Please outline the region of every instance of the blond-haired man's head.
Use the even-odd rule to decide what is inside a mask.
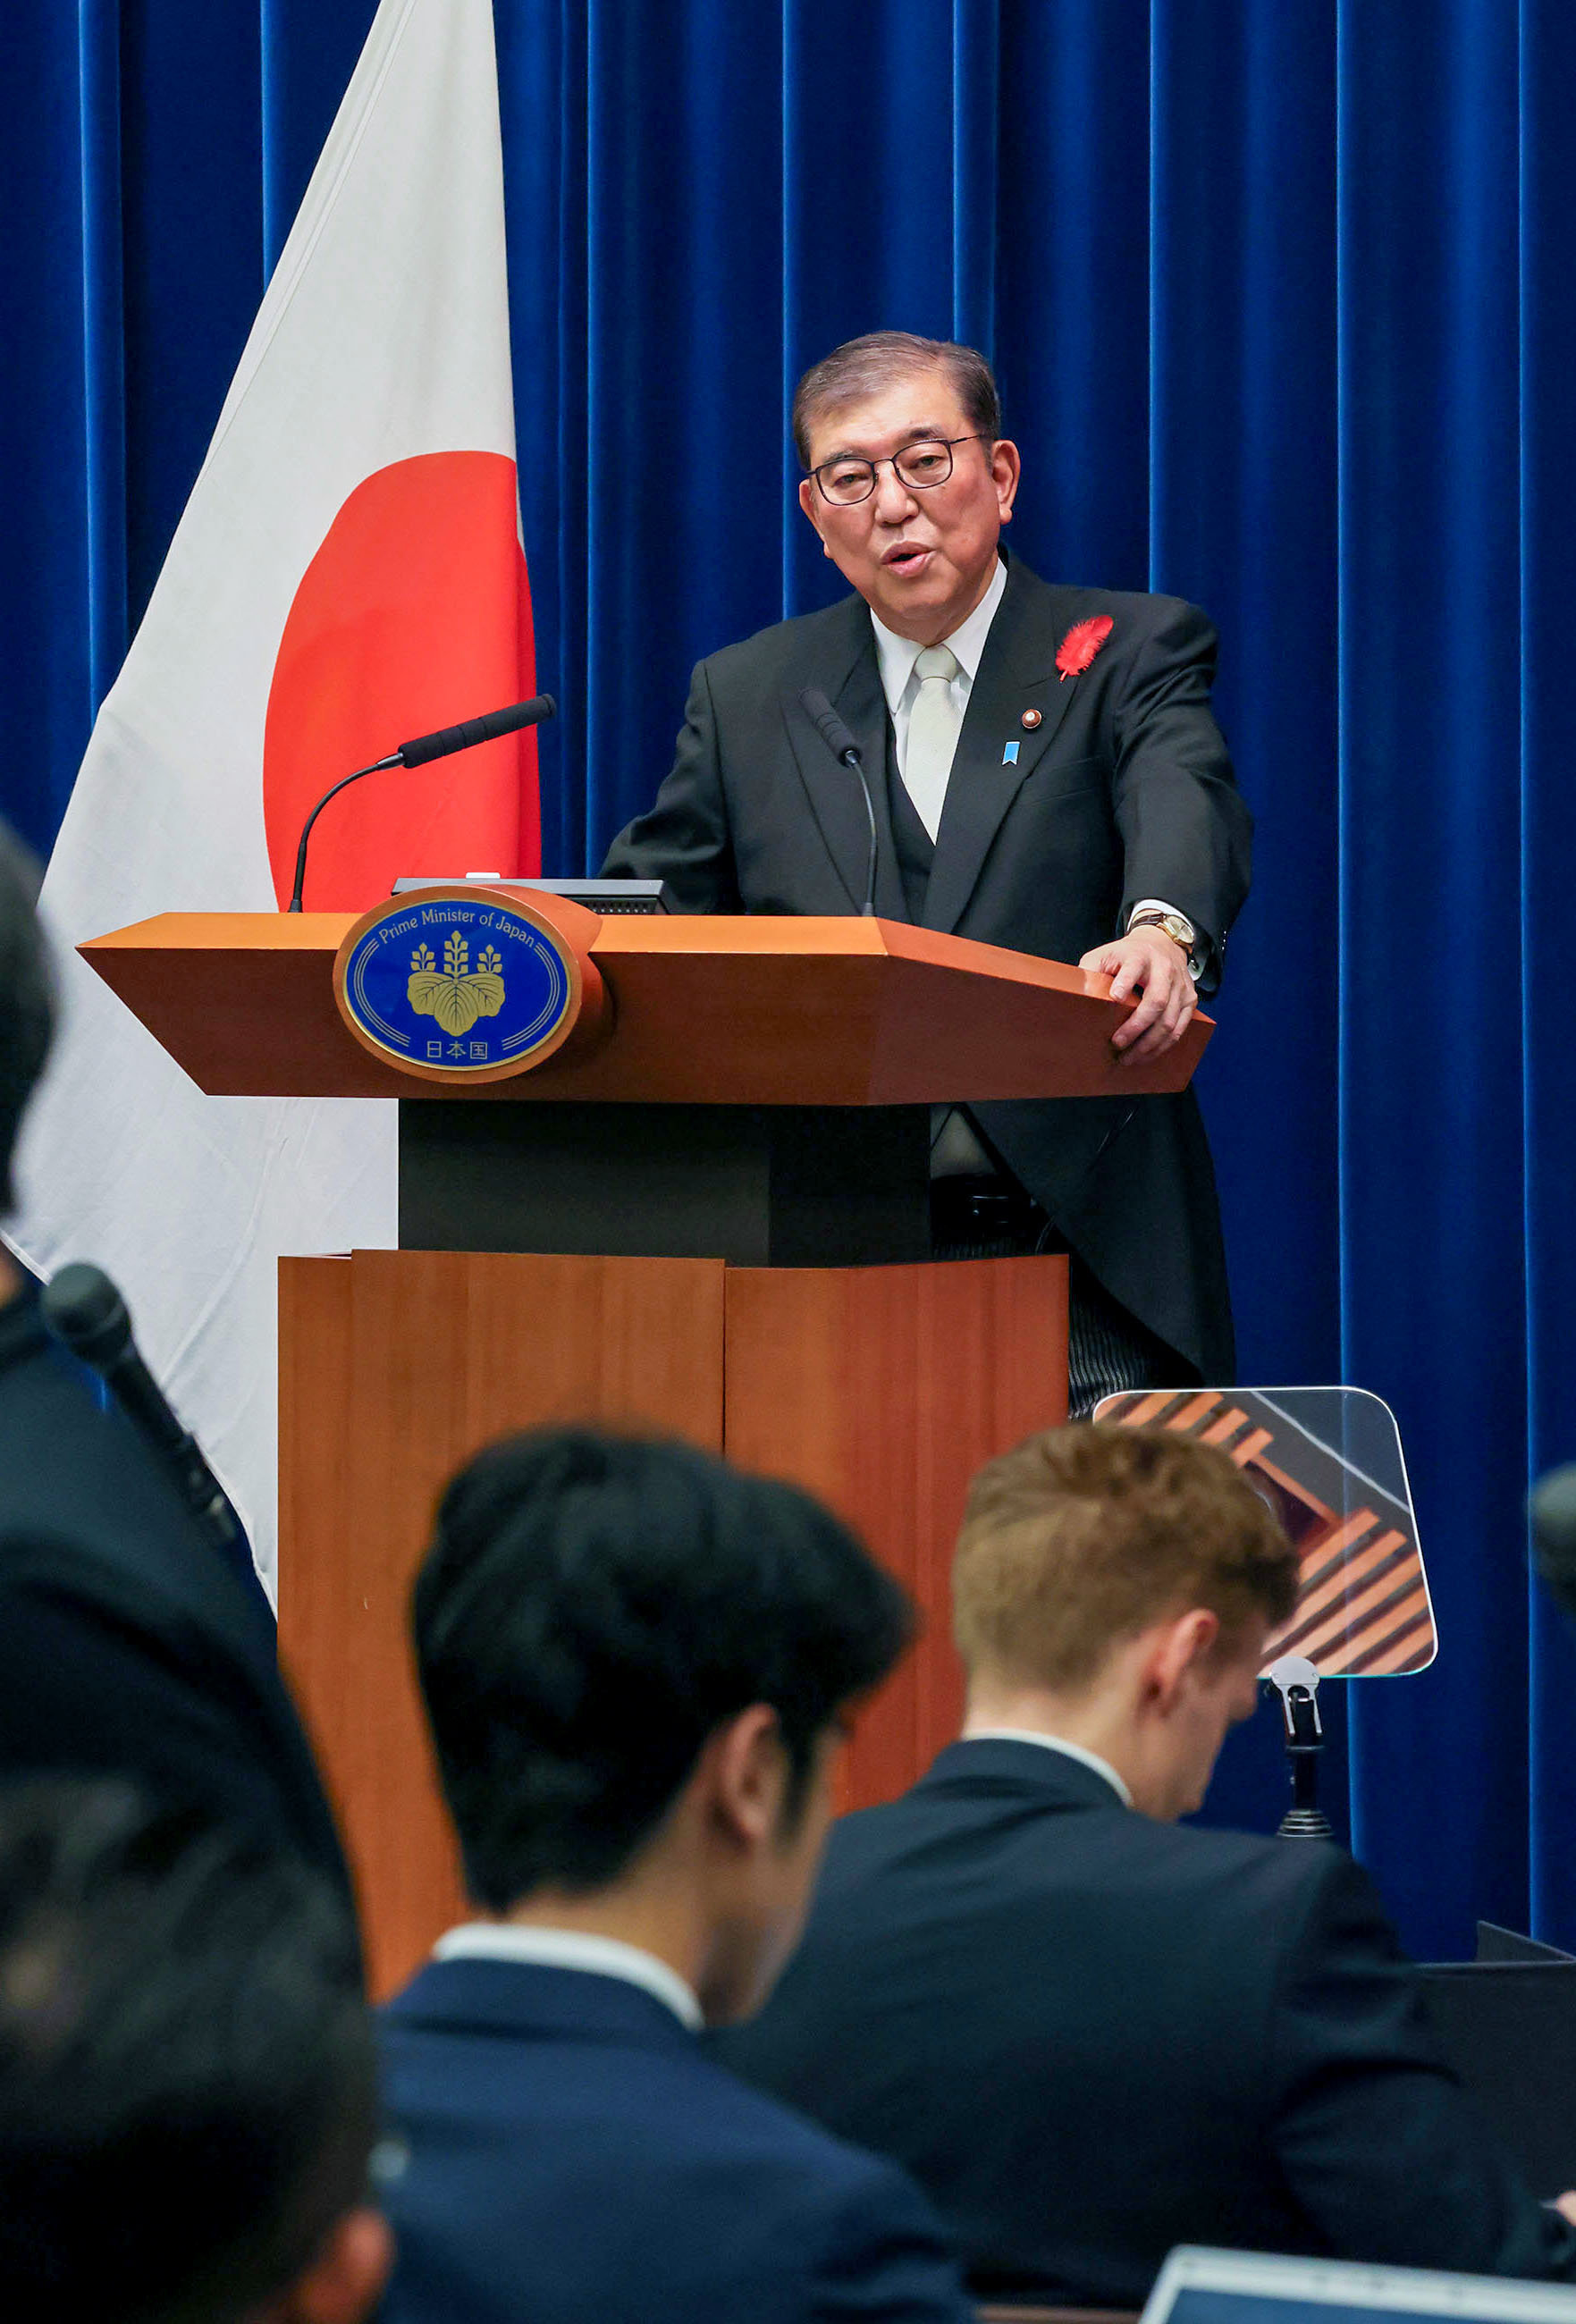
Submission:
[[[1033,1437],[982,1470],[972,1488],[953,1571],[954,1634],[970,1680],[965,1735],[1006,1728],[1050,1735],[1092,1751],[1115,1769],[1141,1811],[1171,1819],[1199,1805],[1228,1726],[1253,1710],[1266,1640],[1290,1612],[1296,1592],[1296,1558],[1274,1513],[1223,1452],[1162,1431],[1077,1425]]]

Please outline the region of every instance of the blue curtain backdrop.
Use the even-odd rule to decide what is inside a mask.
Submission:
[[[661,779],[693,659],[836,588],[796,509],[784,418],[796,374],[839,338],[880,325],[968,338],[991,352],[1026,466],[1015,546],[1048,576],[1180,592],[1211,609],[1225,641],[1218,701],[1259,827],[1257,875],[1202,1084],[1222,1180],[1246,1380],[1362,1383],[1394,1405],[1408,1455],[1442,1642],[1435,1669],[1332,1701],[1332,1799],[1420,1951],[1460,1954],[1479,1913],[1576,1942],[1576,1647],[1528,1588],[1521,1503],[1529,1472],[1576,1452],[1576,1286],[1565,1158],[1576,1107],[1569,1012],[1576,818],[1562,682],[1572,618],[1576,11],[1541,0],[498,0],[523,509],[542,674],[565,712],[542,750],[548,868],[581,869]],[[0,807],[47,847],[100,697],[146,600],[266,278],[373,12],[370,0],[9,0],[0,24]],[[1267,1826],[1281,1807],[1277,1742],[1267,1711],[1228,1749],[1210,1812]]]

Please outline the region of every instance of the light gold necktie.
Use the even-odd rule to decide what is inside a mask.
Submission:
[[[950,689],[961,666],[950,648],[941,644],[923,649],[914,664],[921,685],[910,715],[903,774],[906,788],[933,843],[936,838],[962,717]]]

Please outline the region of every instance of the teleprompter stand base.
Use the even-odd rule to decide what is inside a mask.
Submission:
[[[1066,1259],[1053,1256],[951,1263],[749,1268],[705,1258],[486,1252],[474,1250],[378,1251],[281,1261],[280,1647],[319,1753],[356,1871],[374,1990],[385,1995],[413,1971],[439,1932],[463,1915],[455,1852],[431,1768],[408,1646],[409,1594],[442,1483],[472,1452],[504,1433],[537,1424],[581,1420],[677,1434],[754,1470],[797,1480],[837,1508],[906,1584],[923,1610],[921,1641],[859,1720],[839,1777],[843,1807],[895,1796],[956,1732],[962,1684],[949,1640],[948,1571],[969,1478],[983,1461],[1066,1413]]]

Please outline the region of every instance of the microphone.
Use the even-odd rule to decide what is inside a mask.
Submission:
[[[1528,1504],[1539,1573],[1564,1613],[1576,1618],[1576,1464],[1568,1464],[1546,1473],[1533,1489]]]
[[[309,841],[316,819],[328,801],[347,785],[370,773],[401,766],[410,769],[502,736],[556,716],[556,704],[550,696],[541,695],[503,708],[407,741],[388,755],[340,779],[322,796],[307,818],[300,838],[289,913],[300,913]]]
[[[862,764],[862,754],[860,745],[823,692],[816,688],[805,688],[798,700],[834,756],[857,774],[866,807],[869,828],[866,891],[861,913],[864,917],[874,917],[878,849],[877,826],[870,783]]]
[[[74,1262],[60,1269],[41,1294],[41,1312],[51,1331],[70,1352],[101,1377],[126,1416],[171,1474],[181,1499],[220,1548],[234,1552],[241,1537],[235,1512],[191,1434],[184,1429],[135,1349],[127,1307],[116,1287],[102,1268]]]

